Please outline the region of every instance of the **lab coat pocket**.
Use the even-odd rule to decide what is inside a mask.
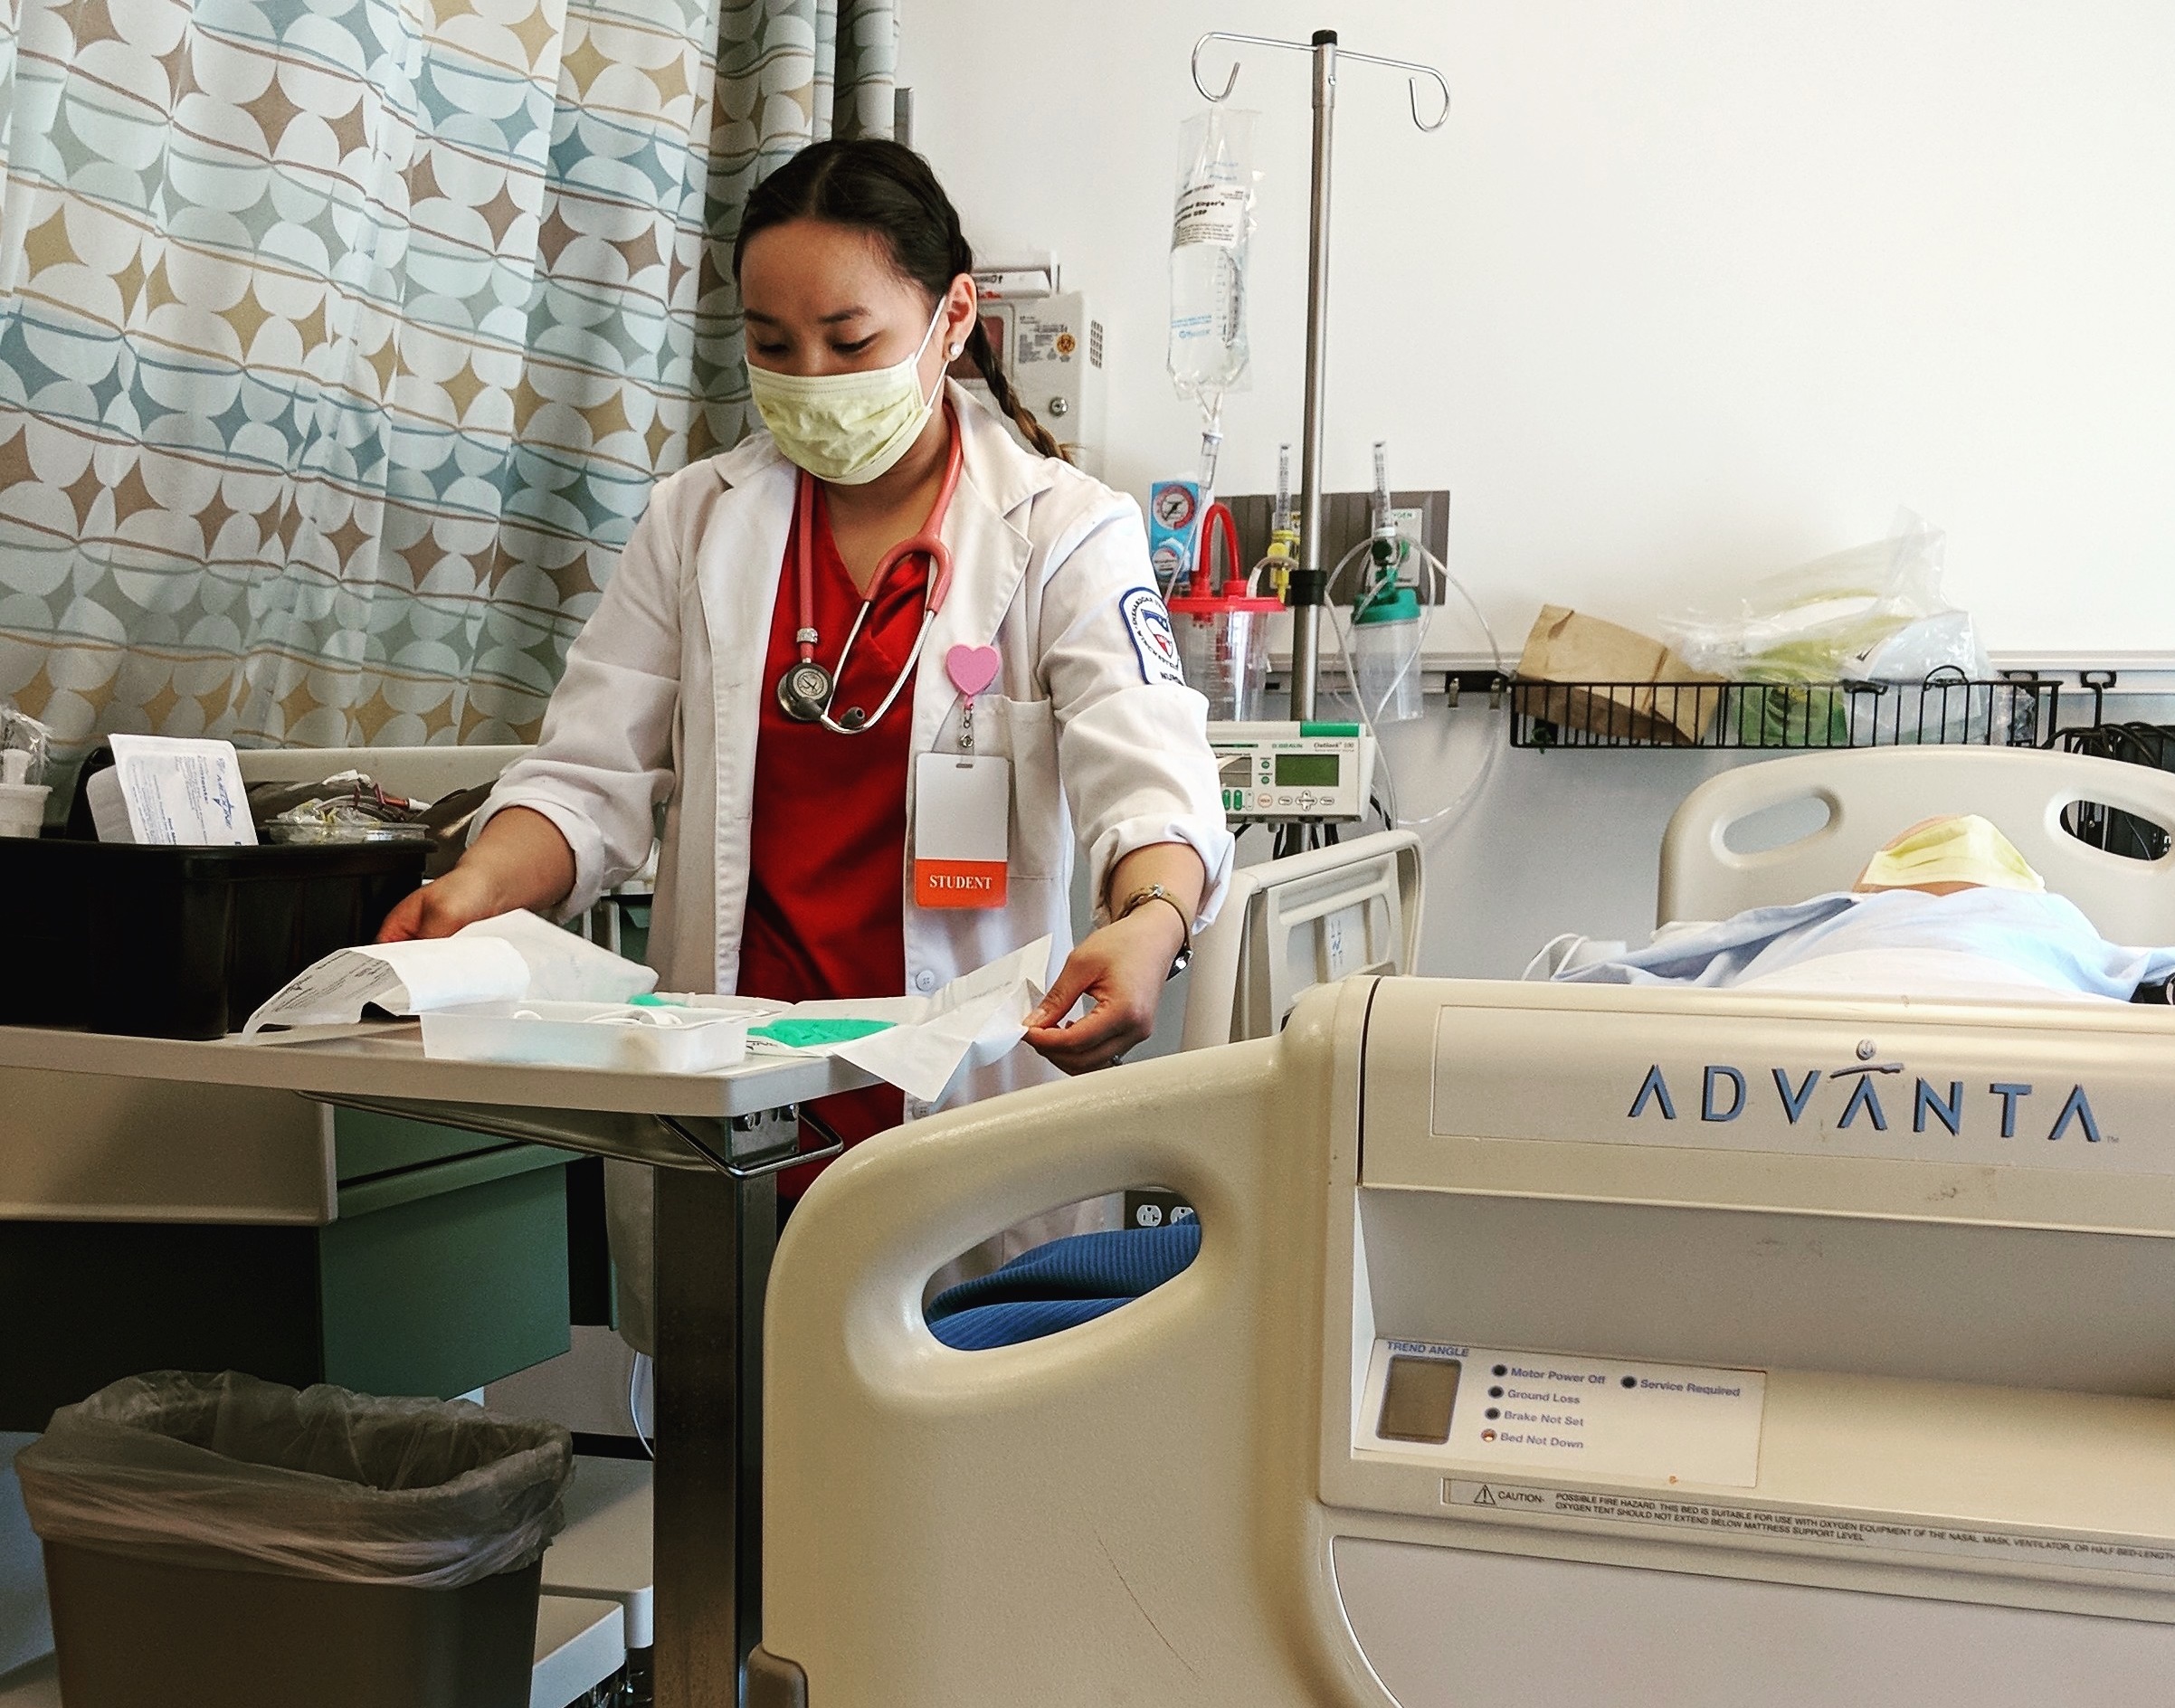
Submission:
[[[1056,719],[1048,699],[1012,700],[987,696],[977,702],[978,747],[984,752],[1002,751],[1011,761],[1012,792],[1009,865],[1014,877],[1030,879],[1062,877],[1070,832],[1058,772]]]

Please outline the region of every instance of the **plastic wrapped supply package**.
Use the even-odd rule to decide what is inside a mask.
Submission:
[[[413,844],[429,848],[425,877],[442,877],[464,852],[469,826],[492,790],[489,784],[456,792],[432,802],[391,794],[365,773],[350,770],[312,783],[260,783],[248,790],[250,811],[265,843],[277,846],[372,846]]]
[[[387,842],[428,843],[432,833],[420,816],[431,803],[389,794],[365,774],[352,771],[311,786],[300,800],[268,816],[262,816],[261,804],[252,791],[252,810],[259,812],[266,841],[280,845],[347,845]]]
[[[1737,735],[1745,745],[1847,745],[1868,740],[1876,719],[1897,739],[1985,739],[1988,711],[1961,686],[1990,676],[1990,664],[1968,613],[1947,604],[1940,590],[1945,536],[1907,512],[1889,537],[1834,554],[1752,584],[1735,612],[1688,611],[1663,626],[1675,646],[1693,668],[1740,681],[1776,686],[1736,697]],[[1893,684],[1915,705],[1880,706],[1885,697],[1835,687],[1850,682]],[[1963,727],[1975,707],[1977,727]]]
[[[51,733],[44,724],[20,712],[12,703],[0,698],[0,837],[34,838],[40,835],[50,790],[45,782]]]
[[[44,1542],[63,1695],[72,1708],[188,1708],[217,1703],[223,1708],[514,1708],[527,1702],[541,1557],[563,1523],[561,1500],[572,1476],[572,1438],[556,1424],[503,1419],[465,1402],[375,1399],[322,1385],[300,1390],[233,1374],[161,1373],[126,1380],[55,1414],[46,1433],[15,1460],[30,1523]]]

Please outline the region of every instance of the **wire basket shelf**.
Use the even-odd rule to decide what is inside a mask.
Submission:
[[[1921,683],[1819,682],[1549,682],[1514,680],[1511,686],[1512,745],[1535,749],[1643,749],[1823,750],[1941,744],[2028,747],[2048,745],[2056,735],[2060,684],[2037,676],[1980,680],[1942,674]]]

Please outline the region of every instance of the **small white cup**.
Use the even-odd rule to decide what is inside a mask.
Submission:
[[[50,791],[48,784],[0,783],[0,837],[34,839],[40,835],[47,800]]]

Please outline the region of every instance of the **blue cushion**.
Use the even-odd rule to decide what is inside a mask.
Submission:
[[[926,1319],[939,1342],[960,1350],[979,1350],[1026,1342],[1092,1320],[1154,1289],[1186,1269],[1199,1251],[1200,1222],[1191,1219],[1154,1229],[1130,1229],[1059,1239],[1022,1255],[993,1273],[946,1289],[927,1305]]]

